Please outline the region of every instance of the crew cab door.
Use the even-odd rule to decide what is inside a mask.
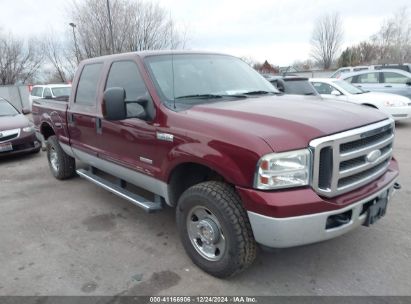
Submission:
[[[99,148],[100,152],[99,157],[104,159],[146,174],[151,176],[155,175],[161,165],[161,161],[165,156],[155,147],[156,143],[156,127],[153,121],[154,115],[154,104],[150,96],[136,63],[131,58],[130,60],[116,61],[112,63],[109,71],[107,77],[105,89],[116,87],[120,87],[124,89],[126,93],[126,101],[133,101],[147,99],[147,104],[145,108],[148,116],[144,118],[134,118],[135,114],[133,110],[134,103],[127,104],[127,115],[129,118],[118,121],[111,121],[101,118],[101,128],[99,136]]]
[[[80,76],[75,95],[67,112],[67,123],[70,136],[70,144],[76,154],[76,149],[89,154],[94,155],[98,155],[98,145],[97,141],[98,137],[96,131],[96,124],[97,102],[98,91],[103,63],[93,63],[84,65]],[[78,158],[82,158],[77,155]]]

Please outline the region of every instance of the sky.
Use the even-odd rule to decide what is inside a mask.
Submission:
[[[338,12],[341,16],[343,22],[344,36],[343,48],[366,39],[378,31],[383,21],[390,17],[397,11],[406,7],[411,15],[411,5],[410,0],[296,0],[178,0],[156,0],[162,7],[166,9],[179,26],[186,29],[188,38],[187,49],[206,50],[226,53],[242,57],[248,57],[258,61],[268,60],[271,64],[282,65],[289,65],[295,61],[308,59],[310,55],[310,40],[316,19],[324,14]],[[57,34],[68,35],[70,19],[68,12],[72,0],[0,0],[0,28],[23,37],[38,36],[51,31]]]

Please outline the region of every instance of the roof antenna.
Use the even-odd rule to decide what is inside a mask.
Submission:
[[[174,73],[174,54],[172,51],[171,55],[171,59],[172,73],[172,91],[173,99],[174,109],[176,109],[175,99],[176,101],[175,94],[175,90]]]

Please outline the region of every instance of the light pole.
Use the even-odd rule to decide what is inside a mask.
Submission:
[[[106,1],[107,5],[108,18],[109,24],[110,35],[111,45],[111,53],[114,54],[114,46],[113,33],[112,24],[110,8],[109,0]]]
[[[70,24],[69,22],[69,26],[71,26],[73,31],[73,36],[75,48],[75,52],[77,63],[78,65],[80,61],[79,59],[79,55],[77,43],[76,34],[75,32],[76,24],[75,25],[72,21]]]

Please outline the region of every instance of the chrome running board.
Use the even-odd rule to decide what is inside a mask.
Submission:
[[[143,209],[149,213],[157,211],[162,209],[161,197],[155,194],[155,201],[150,201],[143,197],[135,193],[129,191],[125,188],[126,182],[120,179],[118,185],[101,177],[95,174],[95,169],[91,167],[90,170],[80,169],[76,170],[77,174],[81,177],[86,179],[101,187],[110,192],[120,197],[129,201],[135,205]]]

